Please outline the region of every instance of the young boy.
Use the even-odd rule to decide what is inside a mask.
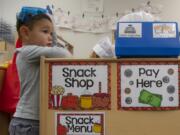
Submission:
[[[40,56],[53,57],[70,57],[71,55],[66,49],[54,46],[52,48],[52,41],[53,25],[50,17],[46,14],[46,10],[39,8],[23,7],[17,19],[17,30],[23,46],[22,48],[17,49],[17,57],[16,61],[18,73],[20,81],[20,99],[18,103],[14,117],[11,121],[9,128],[10,135],[39,135],[39,104],[40,70]]]

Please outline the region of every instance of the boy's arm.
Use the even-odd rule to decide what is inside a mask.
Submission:
[[[52,58],[57,57],[62,57],[60,58],[67,57],[72,57],[71,53],[66,49],[61,47],[53,46],[55,47],[49,47],[33,46],[27,46],[23,48],[22,53],[22,54],[24,57],[25,58],[30,62],[32,62],[39,61],[41,56],[50,57]]]

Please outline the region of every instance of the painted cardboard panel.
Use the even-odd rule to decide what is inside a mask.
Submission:
[[[49,92],[49,108],[51,109],[68,110],[97,110],[106,109],[106,110],[110,109],[110,100],[111,96],[110,91],[111,91],[110,82],[110,65],[106,63],[102,62],[97,62],[99,63],[93,62],[63,62],[59,63],[51,63],[50,65]]]
[[[118,134],[127,135],[179,135],[180,123],[179,125],[180,117],[180,112],[179,107],[154,107],[146,105],[150,107],[121,107],[121,92],[120,94],[121,83],[116,83],[121,81],[121,66],[138,65],[149,65],[151,68],[151,65],[167,65],[174,66],[178,65],[178,73],[180,70],[179,63],[179,59],[169,58],[156,59],[150,58],[143,59],[145,58],[127,59],[129,58],[113,60],[113,59],[108,60],[100,59],[89,59],[85,60],[75,59],[61,59],[43,58],[41,61],[41,82],[40,89],[41,87],[40,96],[40,135],[58,135],[58,130],[63,130],[65,133],[66,129],[62,127],[67,125],[60,122],[64,126],[58,126],[58,117],[65,113],[64,118],[67,113],[70,113],[70,116],[78,114],[86,113],[91,114],[102,112],[104,113],[104,121],[105,123],[103,127],[104,135],[120,135]],[[51,107],[51,98],[50,100],[52,85],[52,69],[51,69],[53,65],[75,65],[79,64],[88,65],[96,65],[96,62],[102,65],[110,64],[110,69],[111,73],[109,73],[110,77],[110,81],[111,93],[111,110],[86,110],[88,109],[81,110],[81,108],[78,110],[68,109],[70,110],[65,110],[60,107],[60,108]],[[149,92],[154,93],[156,97],[159,93],[148,88],[147,87],[145,92]],[[134,110],[146,110],[144,111],[125,111],[119,109]],[[154,71],[156,74],[158,79],[160,71],[157,73],[157,66]],[[96,132],[100,131],[100,126],[95,126]],[[150,76],[148,77],[143,77],[142,79],[148,80]],[[155,111],[157,110],[174,110],[172,111]],[[142,71],[141,69],[141,77],[144,75]],[[173,73],[171,69],[169,74]],[[154,111],[145,111],[147,110],[156,110]],[[167,83],[169,79],[165,79]],[[169,82],[172,81],[170,77]],[[170,95],[176,95],[175,94],[167,94]],[[71,119],[67,121],[70,123]],[[179,72],[178,74],[178,80],[179,78]],[[165,75],[170,76],[165,73]],[[161,78],[157,80],[162,80]],[[166,93],[168,91],[165,89]],[[68,134],[75,135],[70,133]],[[147,67],[144,68],[147,69]],[[157,84],[160,85],[160,83]],[[150,94],[146,93],[144,94]]]
[[[104,118],[104,113],[98,112],[99,113],[91,112],[58,112],[57,114],[56,112],[55,118],[56,126],[55,131],[55,135],[102,135],[106,134],[104,132],[105,123]]]
[[[126,109],[145,110],[170,110],[179,108],[179,74],[178,67],[179,67],[177,63],[165,64],[160,64],[156,63],[150,64],[151,63],[145,64],[138,63],[138,65],[136,64],[125,64],[123,65],[119,64],[118,69],[119,74],[118,75],[118,83],[120,84],[117,89],[118,91],[118,108]]]

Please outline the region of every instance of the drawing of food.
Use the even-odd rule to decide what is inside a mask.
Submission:
[[[102,128],[101,124],[97,123],[94,123],[93,128],[92,126],[92,131],[95,133],[101,133],[102,132]]]
[[[73,93],[68,93],[67,95],[62,97],[62,108],[65,109],[78,109],[79,107],[79,100],[78,96],[71,94]]]
[[[57,85],[53,86],[53,87],[51,91],[51,96],[52,106],[56,108],[60,107],[61,105],[62,97],[64,93],[65,92],[64,87]]]
[[[93,96],[93,108],[101,109],[105,109],[109,107],[110,103],[110,95],[106,93],[95,93]]]
[[[110,95],[107,93],[101,93],[102,89],[102,84],[103,83],[99,82],[99,93],[94,93],[92,99],[93,103],[91,104],[93,104],[93,108],[101,109],[105,109],[109,107],[110,103]]]
[[[67,135],[68,129],[67,127],[62,125],[63,124],[58,124],[57,129],[57,135]]]

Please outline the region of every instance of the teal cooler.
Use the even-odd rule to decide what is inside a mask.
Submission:
[[[117,57],[176,57],[180,55],[180,46],[179,39],[178,26],[176,22],[118,22],[117,27],[117,29],[115,35],[115,52]]]

